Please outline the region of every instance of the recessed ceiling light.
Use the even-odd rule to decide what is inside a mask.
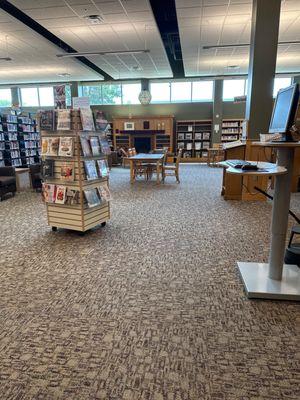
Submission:
[[[90,23],[96,25],[102,24],[104,21],[103,17],[101,15],[95,14],[94,15],[90,15],[84,16],[84,20],[85,19]]]
[[[12,61],[12,58],[8,57],[0,57],[0,61]]]
[[[61,73],[59,74],[58,75],[58,76],[63,77],[68,77],[72,75],[69,73]]]

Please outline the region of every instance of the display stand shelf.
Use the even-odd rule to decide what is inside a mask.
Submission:
[[[295,265],[290,265],[284,264],[285,243],[287,229],[290,199],[290,190],[294,152],[295,148],[300,146],[300,143],[266,143],[256,142],[255,146],[276,147],[278,151],[278,160],[277,164],[261,163],[257,163],[259,168],[263,168],[263,171],[243,171],[233,168],[228,168],[227,172],[232,174],[255,175],[267,174],[271,176],[276,176],[272,215],[271,231],[272,233],[270,250],[269,263],[258,263],[238,262],[238,266],[245,288],[248,298],[254,298],[288,300],[300,300],[300,269]]]
[[[100,137],[101,133],[96,131],[86,132],[73,130],[69,131],[59,131],[53,132],[45,131],[41,131],[41,138],[49,138],[57,136],[64,137],[72,137],[74,141],[74,153],[73,157],[69,157],[51,156],[43,155],[42,160],[49,159],[54,160],[54,176],[50,178],[45,179],[45,183],[65,186],[71,190],[75,190],[79,192],[79,204],[58,204],[50,202],[46,203],[48,224],[55,230],[58,228],[63,228],[83,232],[91,229],[99,225],[104,226],[110,218],[110,202],[105,202],[99,206],[89,207],[85,199],[84,190],[96,188],[102,185],[108,185],[108,177],[91,180],[87,180],[84,164],[84,160],[93,160],[106,159],[106,155],[101,155],[97,157],[86,157],[82,156],[80,138],[82,135],[86,136]],[[68,181],[61,179],[60,171],[62,164],[67,161],[74,164],[74,180]]]

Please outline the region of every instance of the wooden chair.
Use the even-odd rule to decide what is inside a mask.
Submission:
[[[128,157],[129,157],[128,152],[126,152],[124,148],[120,147],[122,148],[119,148],[119,151],[121,155],[122,159],[122,167],[125,168],[126,164],[129,164]]]
[[[162,168],[162,174],[163,182],[165,181],[165,177],[168,176],[175,176],[178,184],[179,182],[180,184],[179,175],[179,166],[182,155],[182,149],[179,149],[177,155],[175,164],[171,165],[167,164],[164,164]],[[166,156],[167,158],[167,154],[166,152]]]
[[[215,143],[212,148],[208,148],[207,150],[208,152],[207,161],[207,165],[211,167],[218,167],[217,162],[222,161],[224,158],[224,152],[222,143]]]

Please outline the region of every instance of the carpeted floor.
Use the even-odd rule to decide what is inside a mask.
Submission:
[[[112,204],[112,219],[105,229],[95,229],[81,238],[77,233],[64,231],[53,232],[47,227],[44,207],[37,193],[24,193],[0,203],[1,236],[0,297],[0,400],[54,399],[77,400],[94,399],[123,400],[209,400],[300,399],[300,307],[299,303],[246,300],[235,261],[267,261],[271,203],[224,201],[220,195],[222,171],[201,165],[181,166],[182,183],[178,185],[170,177],[165,185],[157,186],[154,182],[129,184],[129,170],[114,168],[111,174]],[[293,210],[300,212],[299,195],[293,195]]]

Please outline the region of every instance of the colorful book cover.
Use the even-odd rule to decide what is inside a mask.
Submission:
[[[85,168],[87,180],[94,180],[99,178],[97,171],[96,164],[94,160],[87,160],[89,161],[84,161]]]
[[[57,156],[58,154],[59,147],[60,143],[60,139],[59,137],[55,137],[53,138],[49,138],[49,146],[47,155],[52,156]]]
[[[202,138],[202,133],[200,132],[195,132],[195,140],[201,140]]]
[[[43,183],[42,190],[43,200],[47,203],[54,203],[56,199],[56,185],[52,184]]]
[[[79,204],[80,202],[80,192],[78,190],[74,190],[69,188],[67,188],[66,193],[66,204],[70,205]]]
[[[97,160],[98,167],[99,171],[99,176],[102,177],[107,177],[109,174],[109,170],[108,165],[106,160],[100,159],[102,160]]]
[[[96,189],[86,189],[88,190],[84,190],[85,197],[87,201],[89,207],[94,207],[101,204],[100,199],[99,197]]]
[[[41,151],[41,155],[47,155],[49,151],[49,138],[45,137],[42,138]]]
[[[54,129],[54,114],[53,110],[49,110],[45,111],[41,111],[39,116],[40,124],[40,129],[42,130],[53,131]]]
[[[57,112],[57,130],[70,130],[71,128],[71,114],[70,110],[66,109],[58,109]]]
[[[86,137],[82,136],[80,138],[82,151],[83,155],[83,156],[88,157],[92,156],[92,152],[89,140]]]
[[[42,175],[44,179],[47,178],[53,178],[54,176],[54,160],[48,159],[44,160],[42,160]]]
[[[70,162],[63,162],[61,166],[60,176],[62,180],[73,181],[74,181],[75,175],[75,168],[74,163]]]
[[[107,129],[108,123],[108,122],[105,117],[103,112],[97,110],[95,113],[95,120],[96,130],[105,131]]]
[[[55,203],[60,204],[65,204],[66,198],[66,186],[62,186],[58,185],[56,188],[56,194]]]
[[[81,108],[80,110],[80,114],[82,125],[82,130],[85,131],[94,131],[95,129],[94,123],[93,116],[92,112],[90,108]]]
[[[110,191],[107,185],[102,185],[97,188],[97,189],[100,196],[101,202],[107,202],[111,201],[111,196]]]
[[[101,154],[101,150],[98,137],[96,136],[92,137],[90,137],[90,144],[93,156],[99,156]]]
[[[73,155],[73,148],[74,142],[73,137],[61,137],[60,140],[59,146],[59,150],[58,154],[59,156],[68,157],[72,157]]]
[[[110,147],[105,133],[104,132],[100,134],[99,139],[101,147],[101,152],[106,155],[112,154],[111,153],[111,149]]]

